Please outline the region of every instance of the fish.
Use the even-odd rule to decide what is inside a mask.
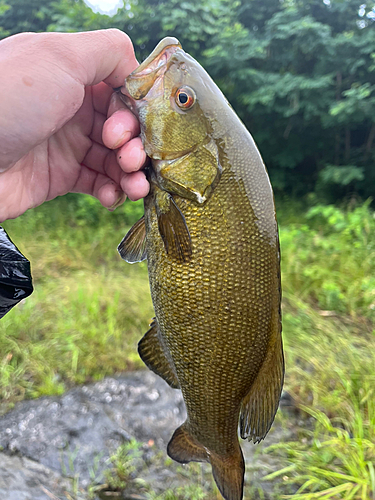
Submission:
[[[144,216],[131,228],[118,247],[121,257],[129,263],[147,261],[150,286],[155,315],[149,329],[139,343],[138,352],[148,368],[161,377],[172,387],[181,389],[187,412],[187,419],[174,433],[167,447],[167,454],[178,463],[209,462],[220,493],[227,500],[241,500],[243,496],[245,464],[238,435],[257,443],[267,435],[277,411],[284,378],[284,361],[281,332],[280,250],[273,192],[264,163],[252,137],[215,83],[201,65],[183,50],[177,38],[167,37],[161,41],[140,66],[127,77],[120,91],[123,100],[138,116],[144,149],[151,161],[146,170],[151,190],[144,200]]]

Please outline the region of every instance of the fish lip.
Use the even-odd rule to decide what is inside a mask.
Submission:
[[[129,77],[134,78],[139,78],[149,74],[155,71],[164,64],[163,58],[165,55],[169,56],[177,50],[182,48],[181,45],[177,39],[173,37],[167,37],[162,40],[159,43],[148,57],[133,71]]]
[[[178,40],[172,37],[167,37],[162,40],[148,57],[125,79],[124,86],[120,88],[120,93],[131,98],[136,101],[142,100],[155,83],[157,79],[164,74],[168,66],[168,63],[172,55],[178,50],[183,50]]]
[[[118,94],[121,100],[125,105],[136,117],[139,121],[138,102],[132,98],[129,94],[122,92],[122,88],[120,88],[115,90]]]

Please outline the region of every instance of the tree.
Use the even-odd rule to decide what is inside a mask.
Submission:
[[[0,36],[25,30],[41,31],[46,30],[73,31],[116,27],[128,33],[134,42],[139,60],[144,59],[164,36],[177,36],[187,52],[199,60],[219,85],[256,140],[270,172],[272,182],[277,191],[301,195],[314,191],[330,200],[339,199],[354,192],[364,197],[372,195],[375,179],[375,1],[364,4],[359,0],[127,0],[112,18],[94,13],[80,0],[0,0]]]
[[[2,0],[0,3],[0,24],[1,28],[0,33],[0,37],[3,38],[6,36],[27,31],[46,31],[48,26],[52,22],[53,2],[52,0]]]
[[[224,91],[253,134],[269,167],[273,184],[281,190],[297,193],[315,190],[333,193],[333,198],[355,191],[364,196],[372,195],[372,185],[375,180],[374,160],[375,110],[374,106],[375,74],[375,27],[373,6],[360,9],[360,3],[349,0],[335,1],[302,0],[283,3],[267,0],[267,7],[256,0],[238,5],[239,22],[227,26],[226,30],[212,41],[212,47],[205,52],[206,66],[221,85]]]

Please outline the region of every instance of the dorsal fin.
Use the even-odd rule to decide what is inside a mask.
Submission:
[[[162,378],[173,388],[180,388],[178,379],[174,367],[165,352],[165,349],[162,344],[158,332],[158,327],[156,319],[154,318],[149,329],[138,344],[138,352],[142,360],[148,368]]]
[[[191,461],[211,463],[213,476],[220,491],[225,500],[242,500],[244,479],[245,465],[241,449],[238,443],[231,455],[220,456],[216,453],[209,450],[200,444],[190,433],[186,421],[183,425],[176,429],[168,445],[167,450],[169,456],[178,462],[183,463],[187,463]]]

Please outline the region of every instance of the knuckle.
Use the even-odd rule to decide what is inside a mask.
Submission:
[[[116,49],[123,51],[126,53],[134,53],[134,50],[132,42],[129,36],[124,32],[116,28],[111,28],[103,31],[103,35],[108,37],[110,42],[113,44]]]

